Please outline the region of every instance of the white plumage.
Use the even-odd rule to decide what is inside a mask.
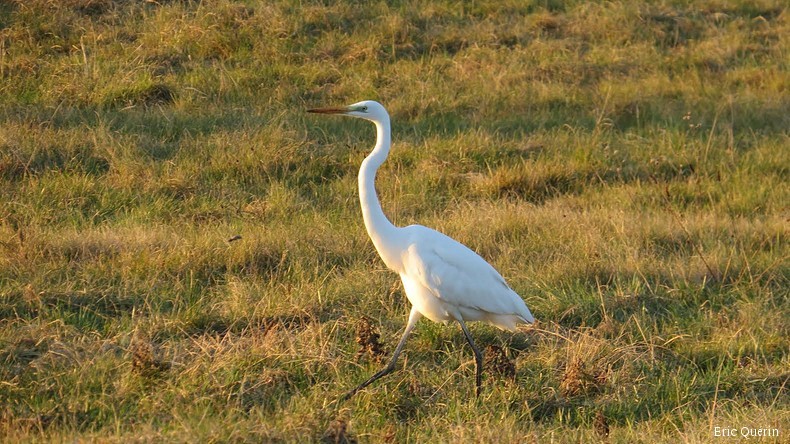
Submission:
[[[403,271],[398,270],[407,288],[406,293],[413,306],[418,306],[420,313],[435,322],[456,320],[473,321],[484,321],[506,330],[515,330],[517,323],[530,323],[535,320],[524,302],[507,284],[499,273],[476,253],[448,236],[423,226],[413,225],[402,229],[407,239],[403,256]],[[426,299],[437,303],[422,308]]]
[[[376,146],[363,162],[359,174],[359,190],[364,222],[369,235],[385,264],[400,275],[407,297],[412,305],[408,323],[390,362],[386,367],[348,393],[348,398],[371,383],[394,370],[397,359],[408,337],[419,319],[424,316],[435,322],[458,321],[475,354],[476,366],[476,393],[480,393],[482,366],[482,355],[476,346],[464,321],[484,321],[502,329],[515,330],[517,323],[534,323],[534,318],[521,297],[512,290],[501,275],[488,263],[475,252],[446,235],[420,225],[396,227],[387,219],[382,210],[374,186],[376,171],[388,155],[391,143],[389,115],[382,105],[374,101],[364,101],[345,107],[307,110],[314,113],[339,114],[366,119],[374,123],[377,130]]]

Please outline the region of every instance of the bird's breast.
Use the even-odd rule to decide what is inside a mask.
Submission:
[[[436,296],[428,289],[421,285],[421,284],[404,273],[400,273],[406,295],[410,302],[422,315],[435,322],[445,322],[455,319],[452,313],[456,311],[445,302]]]

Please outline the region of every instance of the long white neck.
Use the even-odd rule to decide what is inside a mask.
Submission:
[[[390,222],[383,212],[375,188],[375,178],[377,170],[386,159],[389,153],[391,143],[390,126],[389,118],[385,118],[380,121],[374,121],[377,132],[377,139],[375,147],[362,163],[359,173],[358,180],[360,199],[364,222],[367,232],[380,256],[389,268],[398,271],[401,267],[399,235],[399,229]]]

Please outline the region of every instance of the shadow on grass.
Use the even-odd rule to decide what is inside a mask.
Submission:
[[[257,330],[265,333],[277,329],[282,329],[292,332],[297,332],[303,330],[312,324],[330,320],[327,316],[322,313],[317,314],[311,313],[287,314],[261,317],[237,318],[233,319],[209,313],[202,313],[190,319],[181,331],[188,336],[237,334],[241,334],[251,329]]]
[[[145,154],[156,160],[170,160],[177,154],[181,141],[186,137],[202,136],[221,131],[225,132],[248,127],[262,127],[270,123],[266,118],[255,112],[247,112],[236,110],[211,112],[204,109],[180,110],[173,109],[167,106],[173,99],[175,93],[163,86],[155,85],[148,89],[124,95],[120,93],[119,98],[113,100],[132,104],[128,109],[104,109],[94,106],[58,108],[54,109],[46,106],[6,107],[0,119],[4,123],[22,123],[50,127],[54,129],[95,128],[105,125],[110,131],[120,134],[137,136],[138,146]],[[135,106],[138,101],[141,105]]]
[[[38,295],[31,299],[20,294],[11,295],[0,307],[0,315],[8,319],[32,319],[41,318],[62,320],[65,324],[70,325],[83,332],[104,332],[119,318],[127,316],[135,309],[140,309],[146,304],[144,299],[139,300],[131,297],[120,297],[96,293],[66,292],[62,293],[50,293]]]

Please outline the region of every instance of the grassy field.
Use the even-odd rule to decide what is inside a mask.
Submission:
[[[235,1],[0,0],[0,441],[213,442],[786,442],[790,437],[790,249],[788,245],[790,149],[790,9],[781,0],[624,1],[480,0],[472,2]],[[410,309],[397,277],[382,265],[364,231],[356,191],[356,170],[374,142],[374,127],[363,121],[307,115],[307,107],[348,104],[364,99],[382,101],[393,117],[394,147],[376,182],[385,211],[397,225],[418,223],[438,229],[467,244],[496,266],[527,303],[540,323],[512,334],[484,325],[470,326],[488,359],[481,398],[474,398],[474,359],[458,327],[420,321],[396,372],[345,403],[337,398],[384,365],[399,337]],[[779,436],[742,438],[742,428],[777,432]],[[737,429],[735,438],[716,438],[716,429]]]

